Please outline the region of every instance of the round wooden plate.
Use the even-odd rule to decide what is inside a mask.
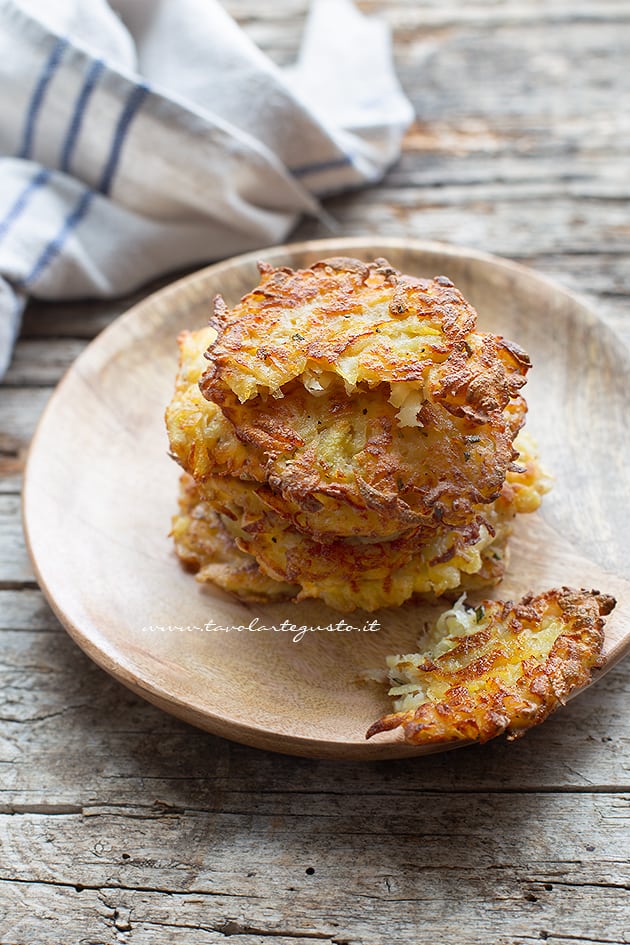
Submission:
[[[528,425],[538,441],[545,464],[557,479],[540,512],[522,518],[514,532],[510,570],[494,596],[512,598],[561,584],[598,588],[618,597],[617,608],[607,621],[605,649],[608,669],[630,646],[630,473],[624,450],[630,405],[630,356],[611,331],[578,299],[532,272],[504,260],[440,244],[398,240],[338,239],[278,247],[228,260],[184,278],[140,303],[105,330],[75,362],[51,399],[33,441],[25,480],[24,513],[27,538],[37,576],[56,614],[86,653],[125,685],[167,711],[214,733],[262,748],[321,758],[382,759],[425,753],[427,749],[406,745],[397,731],[365,741],[367,726],[391,708],[383,686],[357,683],[357,675],[366,668],[382,668],[385,654],[410,651],[431,609],[412,603],[368,616],[357,611],[345,619],[357,629],[341,632],[315,629],[296,643],[290,632],[237,630],[257,618],[258,625],[280,627],[284,621],[313,628],[338,623],[340,615],[318,603],[246,606],[219,591],[201,587],[177,563],[168,534],[176,502],[178,468],[168,457],[163,413],[172,391],[177,361],[176,336],[180,330],[206,324],[213,295],[220,291],[231,304],[257,283],[256,259],[296,267],[330,255],[385,256],[400,270],[421,276],[448,275],[478,309],[481,328],[506,335],[529,351],[534,364],[526,390],[530,411]],[[378,618],[378,632],[360,631],[370,617]],[[228,629],[201,630],[211,624]]]

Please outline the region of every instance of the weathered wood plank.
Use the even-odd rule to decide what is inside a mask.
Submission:
[[[92,339],[114,319],[148,295],[174,280],[199,267],[195,266],[188,269],[163,275],[123,297],[111,299],[79,300],[70,300],[55,302],[43,302],[39,300],[31,300],[24,313],[21,336],[25,338],[55,338]]]
[[[14,350],[12,362],[3,380],[4,388],[29,387],[50,387],[55,385],[86,346],[87,340],[71,338],[32,339],[22,338],[17,343]]]
[[[21,935],[18,941],[58,942],[47,924],[63,901],[64,920],[91,937],[119,928],[128,943],[153,942],[157,925],[163,934],[202,934],[198,941],[217,941],[207,936],[246,935],[287,939],[319,938],[340,943],[381,943],[384,929],[395,927],[398,940],[434,944],[437,926],[443,943],[461,943],[462,927],[470,931],[465,942],[518,941],[571,938],[578,928],[580,940],[622,942],[628,931],[630,867],[618,841],[620,823],[628,825],[630,809],[627,797],[587,795],[501,796],[466,795],[365,798],[349,792],[332,798],[298,797],[268,807],[254,796],[238,811],[239,801],[225,795],[224,810],[208,812],[155,812],[153,819],[137,809],[92,811],[91,816],[59,814],[53,819],[31,814],[0,818],[3,857],[0,869],[10,904],[4,934]]]
[[[305,809],[306,795],[295,795],[283,804],[271,797],[229,797],[208,811],[154,809],[148,816],[143,807],[104,807],[83,812],[58,812],[50,835],[50,822],[43,814],[21,813],[0,815],[0,831],[4,854],[0,869],[0,879],[95,888],[111,884],[134,888],[149,886],[180,893],[193,892],[266,900],[271,874],[281,890],[295,880],[308,889],[330,883],[345,874],[356,891],[371,891],[385,900],[403,897],[420,898],[415,883],[418,874],[449,872],[451,881],[479,894],[479,888],[521,883],[624,887],[630,879],[630,864],[617,842],[617,826],[630,827],[630,800],[623,795],[489,795],[479,792],[471,813],[471,795],[453,793],[446,797],[420,793],[395,798],[395,806],[384,810],[379,798],[342,795],[333,798],[308,794],[310,807]],[[288,863],[281,854],[291,838],[300,855]],[[360,845],[365,868],[353,873],[355,843]],[[399,875],[390,876],[390,889],[382,880],[398,857]],[[514,878],[506,874],[505,863],[517,864]],[[594,824],[600,825],[596,844],[592,843]],[[240,859],[229,856],[234,847],[239,847]],[[25,841],[29,844],[30,858],[23,857]],[[520,828],[505,830],[516,819]],[[337,850],[329,848],[337,837]]]
[[[20,492],[22,483],[22,474],[25,460],[11,455],[5,456],[0,453],[0,494],[17,494]]]
[[[18,496],[10,495],[0,495],[0,587],[8,587],[26,582],[30,583],[34,582],[35,578],[26,549],[22,530],[20,500]]]
[[[119,299],[100,301],[77,301],[55,302],[31,300],[24,313],[21,333],[21,337],[27,339],[47,339],[69,338],[90,340],[106,327],[110,322],[133,304],[128,297],[123,300]]]
[[[18,491],[29,444],[42,411],[52,392],[52,388],[16,388],[2,387],[0,391],[0,493]]]
[[[30,945],[34,933],[40,945],[58,944],[58,917],[61,912],[70,928],[91,930],[92,936],[80,939],[84,943],[146,945],[215,945],[229,936],[237,936],[237,945],[303,945],[305,940],[322,940],[333,945],[382,945],[394,926],[397,941],[412,941],[418,945],[434,945],[438,933],[440,943],[461,945],[461,924],[467,927],[466,945],[487,945],[488,941],[498,941],[507,945],[526,945],[543,940],[569,945],[577,940],[584,945],[622,945],[627,939],[584,936],[556,930],[551,924],[541,922],[539,916],[523,917],[518,931],[511,931],[510,915],[514,910],[504,911],[503,902],[494,906],[488,901],[481,902],[467,912],[460,906],[452,910],[446,902],[438,908],[417,907],[411,911],[406,904],[383,914],[383,932],[378,932],[380,913],[374,908],[367,910],[362,921],[331,919],[323,926],[331,931],[321,931],[310,920],[304,932],[297,931],[288,916],[275,924],[276,931],[255,926],[245,918],[245,911],[228,906],[223,910],[212,901],[210,910],[199,897],[168,897],[171,909],[167,909],[164,896],[149,893],[129,894],[104,889],[98,892],[86,890],[78,897],[62,889],[45,889],[26,893],[23,888],[13,891],[10,902],[19,901],[20,925],[14,927],[20,937],[9,939],[10,945]],[[599,909],[607,910],[606,896],[588,896],[594,912]],[[570,901],[561,926],[571,930]],[[476,920],[478,912],[483,915],[480,928]],[[611,926],[618,914],[616,909],[610,918]],[[340,933],[343,928],[354,929],[350,934]],[[27,915],[30,907],[35,914]],[[41,937],[44,926],[46,938]]]
[[[356,4],[365,14],[373,14],[387,19],[390,23],[415,21],[424,22],[434,16],[456,25],[463,22],[476,21],[487,24],[492,16],[499,22],[531,21],[539,25],[569,21],[617,21],[630,19],[630,12],[624,0],[605,0],[596,4],[589,0],[556,0],[543,4],[532,4],[522,0],[504,0],[499,4],[494,0],[476,0],[462,8],[460,0],[422,0],[422,4],[414,0],[400,0],[387,4],[380,0],[356,0]],[[308,0],[276,0],[271,8],[261,7],[257,0],[224,0],[224,6],[245,29],[254,21],[272,24],[278,31],[293,18],[299,18],[308,9]]]
[[[630,229],[624,200],[610,202],[593,197],[557,193],[555,188],[528,182],[514,186],[507,195],[499,185],[488,184],[471,189],[467,187],[374,189],[329,200],[328,208],[337,222],[340,235],[381,234],[441,240],[514,258],[572,253],[598,253],[604,245],[608,254],[629,253]],[[298,235],[328,235],[322,225],[312,221],[307,221],[299,227]]]
[[[40,589],[21,588],[13,590],[0,590],[0,631],[7,630],[15,631],[32,630],[62,633],[63,629],[47,603]]]
[[[570,284],[574,290],[589,294],[595,298],[599,298],[606,304],[612,299],[618,299],[627,302],[630,298],[630,253],[617,255],[534,256],[526,262],[540,271],[560,280],[566,285]],[[626,317],[630,310],[626,307]]]
[[[585,198],[600,196],[612,201],[623,200],[628,188],[627,176],[620,166],[619,158],[608,149],[608,139],[590,140],[592,151],[576,153],[569,140],[562,147],[572,154],[569,159],[559,160],[560,146],[550,149],[546,138],[539,143],[523,128],[511,129],[503,125],[499,128],[491,127],[485,120],[470,120],[460,123],[416,123],[408,132],[402,157],[388,173],[384,183],[389,188],[464,186],[471,189],[490,184],[500,185],[502,196],[509,200],[511,189],[525,184],[552,187],[557,194],[576,193]]]

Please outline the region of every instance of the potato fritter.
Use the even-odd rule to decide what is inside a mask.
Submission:
[[[199,383],[205,367],[204,353],[216,333],[212,328],[207,327],[196,332],[182,331],[178,337],[180,360],[174,395],[166,409],[165,418],[172,457],[197,481],[203,481],[209,474],[243,476],[264,480],[264,466],[257,455],[252,456],[246,445],[238,440],[230,423],[216,406],[208,403],[199,389]]]
[[[430,280],[402,276],[383,259],[367,264],[351,258],[320,261],[307,270],[274,269],[262,264],[260,285],[230,311],[221,298],[216,299],[214,324],[218,332],[205,354],[210,363],[199,384],[203,394],[232,422],[239,441],[268,458],[265,479],[292,511],[316,512],[323,503],[321,520],[306,524],[314,533],[381,538],[430,530],[441,520],[453,526],[469,520],[471,503],[492,502],[498,495],[513,457],[512,442],[524,420],[526,406],[519,393],[531,362],[523,351],[498,336],[476,331],[476,313],[445,276]]]
[[[522,397],[513,398],[492,422],[473,424],[468,418],[456,416],[440,404],[425,400],[419,410],[420,426],[400,426],[397,408],[384,398],[381,388],[356,391],[350,399],[337,378],[318,396],[313,396],[298,382],[292,382],[279,400],[258,398],[242,405],[233,396],[221,404],[221,412],[232,422],[236,436],[250,448],[251,455],[262,454],[267,458],[265,478],[274,495],[277,511],[292,518],[296,528],[321,536],[361,536],[381,539],[406,535],[429,536],[442,524],[455,526],[469,521],[473,505],[494,501],[500,492],[508,469],[514,458],[513,439],[524,421],[526,406]]]
[[[299,587],[268,578],[260,569],[255,559],[239,550],[225,528],[220,517],[200,495],[193,478],[184,473],[180,479],[179,513],[172,518],[172,534],[177,555],[185,566],[196,574],[196,579],[201,583],[212,583],[244,600],[252,602],[265,602],[293,597],[298,593]]]
[[[416,744],[437,744],[487,740],[505,732],[513,739],[543,720],[569,697],[572,691],[589,683],[592,669],[599,665],[604,636],[604,617],[612,611],[616,600],[597,591],[576,590],[565,587],[534,596],[528,594],[518,603],[486,600],[476,609],[462,607],[461,601],[440,617],[426,652],[388,657],[390,695],[395,697],[396,712],[373,723],[365,738],[402,726],[406,741]]]
[[[413,424],[401,423],[400,413],[409,409],[389,402],[381,386],[373,389],[357,388],[350,399],[338,377],[315,396],[298,382],[291,383],[280,398],[258,398],[243,405],[231,394],[223,394],[220,405],[203,400],[199,392],[203,349],[212,341],[212,329],[180,335],[181,363],[174,397],[166,413],[173,457],[199,482],[212,475],[231,475],[269,484],[269,496],[278,512],[290,518],[295,527],[317,538],[354,536],[381,539],[415,536],[429,540],[441,524],[456,526],[470,522],[473,505],[495,501],[514,456],[512,442],[524,421],[526,405],[519,395],[501,399],[493,414],[489,403],[478,400],[475,418],[467,413],[471,405],[457,404],[458,384],[475,386],[472,370],[461,352],[452,351],[443,366],[450,369],[435,386],[428,375],[426,397],[416,405]],[[493,336],[486,336],[480,348],[480,363],[474,370],[501,373],[501,369]]]
[[[432,385],[438,390],[441,380],[452,376],[451,365],[438,369],[455,352],[461,374],[454,388],[449,381],[442,393],[473,414],[503,407],[521,385],[530,360],[518,347],[497,339],[502,370],[490,374],[476,370],[475,360],[483,355],[484,336],[476,333],[476,312],[447,278],[421,279],[400,274],[383,258],[370,263],[344,257],[318,261],[308,269],[295,271],[260,263],[261,283],[230,310],[220,296],[216,298],[213,324],[219,333],[209,352],[210,365],[203,382],[204,391],[211,400],[230,389],[242,403],[264,392],[275,396],[292,379],[299,378],[311,393],[317,393],[333,373],[345,382],[349,394],[360,382],[372,387],[379,385],[410,385],[410,389],[422,389],[433,367]],[[467,377],[463,358],[473,358],[473,368]]]
[[[274,510],[264,489],[250,482],[214,476],[198,486],[199,492],[220,515],[224,526],[239,549],[257,560],[263,572],[273,579],[299,585],[298,600],[315,597],[340,610],[347,612],[359,607],[369,611],[386,606],[398,606],[415,594],[441,595],[459,588],[493,586],[503,577],[507,559],[506,543],[515,514],[536,509],[547,486],[547,480],[539,465],[531,440],[523,434],[519,440],[519,469],[509,473],[500,497],[492,505],[480,507],[466,528],[454,529],[444,525],[435,531],[430,541],[418,541],[412,538],[376,542],[359,539],[339,539],[319,542],[295,529],[290,521]]]

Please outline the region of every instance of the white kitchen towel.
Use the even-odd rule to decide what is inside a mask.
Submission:
[[[287,71],[277,67],[252,43],[216,0],[0,0],[0,377],[6,367],[26,298],[63,299],[124,294],[157,274],[283,241],[302,213],[321,214],[319,197],[378,180],[398,155],[401,137],[414,115],[393,71],[388,28],[381,21],[361,15],[349,0],[313,0],[297,64]]]

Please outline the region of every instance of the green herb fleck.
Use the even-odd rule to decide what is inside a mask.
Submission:
[[[485,615],[485,611],[483,605],[480,605],[475,611],[476,619],[476,623],[479,624],[483,620]]]

